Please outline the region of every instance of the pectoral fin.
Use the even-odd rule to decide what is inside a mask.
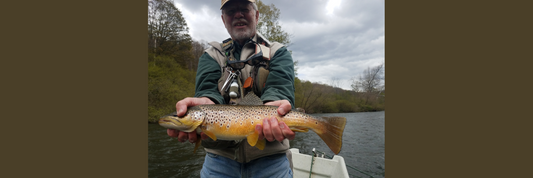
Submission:
[[[248,142],[251,146],[255,146],[258,140],[258,136],[259,136],[257,132],[254,132],[254,133],[247,136],[247,140]]]
[[[262,140],[258,140],[255,146],[256,147],[261,150],[263,150],[265,148],[266,144],[266,140],[264,139],[260,139]]]
[[[263,150],[265,147],[266,143],[265,139],[263,139],[259,140],[258,138],[259,136],[257,132],[254,132],[254,133],[248,136],[247,139],[248,143],[252,146],[254,146],[261,150]]]
[[[212,140],[216,141],[217,139],[214,133],[211,132],[206,130],[202,129],[202,132],[212,139]]]

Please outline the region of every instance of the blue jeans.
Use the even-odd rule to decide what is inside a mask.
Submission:
[[[210,153],[206,153],[205,160],[201,172],[201,178],[209,178],[214,177],[219,178],[250,178],[255,177],[282,178],[294,177],[292,171],[290,168],[290,164],[285,153],[272,155],[264,157],[259,158],[251,161],[247,163],[240,163],[231,159],[225,157]]]

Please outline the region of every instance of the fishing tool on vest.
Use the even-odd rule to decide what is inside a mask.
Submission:
[[[223,88],[222,86],[221,92],[228,92],[228,90],[230,87],[231,86],[233,87],[236,79],[239,74],[240,76],[240,71],[235,71],[230,68],[232,67],[226,67],[226,70],[229,74],[227,78],[224,83]],[[230,84],[231,82],[231,85]]]
[[[223,74],[219,81],[219,85],[220,91],[228,104],[237,104],[243,96],[250,92],[253,92],[260,96],[265,85],[268,74],[268,66],[270,58],[270,48],[266,47],[264,43],[261,44],[251,39],[244,44],[241,51],[240,60],[236,59],[233,55],[235,48],[232,40],[230,39],[224,41],[222,45],[223,53],[226,59]],[[220,87],[221,83],[223,87]]]

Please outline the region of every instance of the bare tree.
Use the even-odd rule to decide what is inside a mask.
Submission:
[[[301,98],[301,106],[299,106],[305,110],[305,111],[311,113],[315,111],[312,108],[319,106],[323,104],[324,97],[324,89],[319,85],[321,84],[314,83],[308,82],[310,81],[306,81],[301,83],[302,92],[303,94]]]
[[[361,74],[357,80],[354,76],[354,78],[352,78],[352,83],[351,85],[353,90],[357,92],[372,92],[377,91],[380,86],[382,80],[384,79],[383,74],[383,70],[384,63],[379,65],[372,68],[368,67],[368,68],[364,70],[362,76]]]
[[[340,88],[343,83],[338,77],[333,77],[330,82],[330,86],[332,86],[335,93],[337,94],[341,91],[343,90]]]
[[[384,65],[383,63],[379,65],[371,68],[369,67],[363,71],[363,75],[362,73],[357,80],[354,76],[354,78],[352,78],[352,82],[351,86],[354,91],[357,92],[363,92],[365,97],[365,104],[372,103],[371,99],[372,99],[376,98],[371,96],[377,96],[378,92],[383,91],[384,89],[384,83],[382,86],[381,84],[384,79]]]
[[[188,62],[188,66],[190,70],[195,70],[196,72],[198,65],[197,67],[199,58],[203,55],[204,51],[204,50],[208,48],[208,44],[206,41],[200,40],[202,41],[193,41],[192,44],[191,52],[192,54],[192,59]]]

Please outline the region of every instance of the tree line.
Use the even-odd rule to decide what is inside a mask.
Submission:
[[[172,0],[148,0],[148,118],[149,122],[155,122],[162,116],[175,112],[175,106],[176,102],[187,97],[194,96],[196,72],[199,58],[209,46],[205,41],[195,41],[190,37],[187,24],[180,10],[175,7]],[[363,82],[368,79],[380,80],[379,75],[373,78],[365,75],[353,79],[353,90],[349,91],[323,84],[306,81],[302,81],[296,77],[295,82],[295,106],[303,109],[308,113],[345,112],[352,112],[384,110],[384,86],[380,88],[379,82],[370,82],[371,86]],[[277,41],[286,45],[290,44],[290,35],[283,31],[277,21],[280,11],[273,4],[267,5],[258,0],[258,6],[260,13],[260,21],[257,29],[270,41]],[[295,60],[295,75],[297,69]]]
[[[366,69],[359,77],[353,77],[351,81],[352,90],[345,90],[338,87],[338,80],[334,78],[331,85],[319,83],[315,83],[308,81],[302,81],[296,77],[295,81],[295,95],[296,99],[295,103],[296,107],[302,108],[308,113],[326,113],[349,112],[357,112],[380,111],[385,110],[385,90],[383,82],[384,78],[382,72],[383,64]],[[360,86],[365,83],[366,89]]]

